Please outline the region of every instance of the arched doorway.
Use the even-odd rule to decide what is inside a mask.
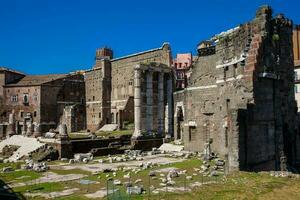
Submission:
[[[184,120],[183,112],[182,107],[183,106],[178,106],[177,109],[176,113],[177,119],[177,128],[176,133],[177,131],[177,138],[175,139],[181,139],[182,137],[182,124]]]

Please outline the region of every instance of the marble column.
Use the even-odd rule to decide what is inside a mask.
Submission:
[[[146,82],[147,80],[146,87],[146,99],[147,107],[146,111],[147,115],[146,120],[146,129],[148,134],[152,133],[153,129],[153,71],[149,70],[146,73]]]
[[[33,133],[34,137],[40,137],[41,135],[40,124],[37,124],[37,122],[34,126],[34,135]]]
[[[138,65],[137,67],[136,65],[134,72],[134,122],[135,128],[133,136],[135,138],[137,138],[141,136],[141,70]]]
[[[59,138],[68,138],[67,127],[67,125],[65,124],[60,124],[59,127]]]
[[[173,84],[172,75],[170,72],[167,81],[167,96],[168,112],[168,132],[166,136],[167,138],[171,138],[173,135]]]
[[[26,136],[30,137],[31,135],[32,137],[33,131],[33,125],[32,121],[29,121],[27,124]]]
[[[158,133],[159,135],[163,135],[164,133],[164,112],[165,114],[164,107],[164,72],[159,72],[158,79],[158,113]]]
[[[10,136],[14,135],[15,133],[15,121],[14,112],[13,112],[9,114],[9,123],[7,127],[7,135]]]

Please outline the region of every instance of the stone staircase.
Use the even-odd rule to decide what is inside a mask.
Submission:
[[[36,138],[31,138],[20,135],[13,135],[13,136],[4,140],[0,142],[0,152],[2,152],[2,149],[7,145],[9,145],[20,146],[17,151],[16,150],[10,158],[9,156],[9,161],[11,162],[15,162],[25,156],[28,156],[28,154],[44,146],[45,145],[44,143],[40,143]]]

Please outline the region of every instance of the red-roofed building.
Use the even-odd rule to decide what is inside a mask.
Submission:
[[[176,74],[176,89],[179,90],[184,89],[186,86],[187,88],[187,80],[189,76],[188,70],[189,70],[191,65],[193,61],[193,57],[191,53],[184,53],[180,54],[177,54],[175,59],[173,59],[173,66],[175,70]]]

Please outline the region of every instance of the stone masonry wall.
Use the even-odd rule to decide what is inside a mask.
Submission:
[[[230,170],[248,169],[252,170],[261,169],[279,169],[280,154],[286,154],[291,162],[295,159],[294,128],[294,108],[292,60],[291,31],[291,22],[281,16],[272,19],[272,10],[268,7],[263,7],[258,10],[254,20],[238,27],[215,36],[213,39],[216,45],[216,55],[200,56],[193,66],[192,74],[189,80],[189,87],[183,91],[174,94],[175,104],[175,111],[178,103],[182,104],[185,110],[183,126],[183,138],[186,149],[200,152],[204,150],[204,144],[210,140],[212,149],[226,158]],[[175,130],[180,126],[175,122]]]

